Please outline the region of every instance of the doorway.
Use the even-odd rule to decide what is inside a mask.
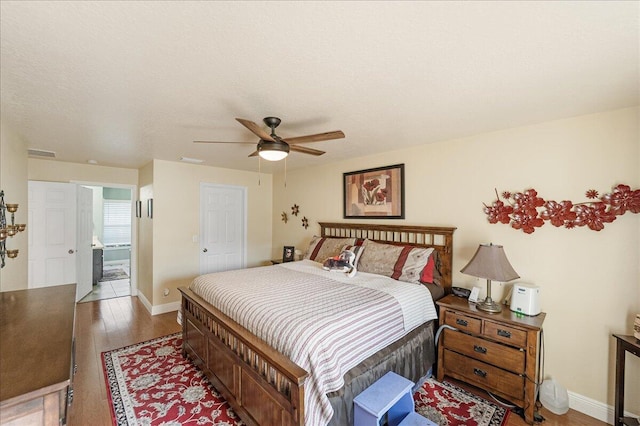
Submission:
[[[91,292],[79,302],[86,302],[134,295],[132,277],[133,253],[132,249],[135,239],[133,215],[133,198],[134,188],[121,186],[97,185],[84,185],[93,191],[93,255],[92,259],[93,285]]]

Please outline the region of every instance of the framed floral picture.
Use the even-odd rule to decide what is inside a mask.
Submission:
[[[391,219],[404,219],[405,215],[404,208],[404,163],[388,166],[351,172],[343,173],[343,187],[344,195],[343,200],[344,218]]]

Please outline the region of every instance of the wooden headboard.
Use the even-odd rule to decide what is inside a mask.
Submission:
[[[456,227],[443,227],[408,225],[370,224],[319,222],[321,229],[321,236],[326,237],[361,238],[390,244],[403,245],[412,245],[420,247],[432,247],[439,252],[441,263],[442,286],[447,294],[451,293],[452,279],[453,235]]]

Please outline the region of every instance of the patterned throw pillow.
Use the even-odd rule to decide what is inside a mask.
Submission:
[[[322,262],[326,259],[332,257],[337,256],[341,253],[342,249],[345,245],[355,245],[355,238],[340,238],[322,237],[314,236],[311,241],[307,250],[303,258],[318,262]]]
[[[416,283],[420,283],[422,272],[427,264],[434,250],[433,248],[424,248],[378,243],[370,240],[366,240],[363,244],[363,253],[360,259],[358,269],[362,272],[367,272],[390,277],[397,280]]]

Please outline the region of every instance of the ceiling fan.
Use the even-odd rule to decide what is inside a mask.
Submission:
[[[326,152],[314,149],[300,146],[298,144],[338,139],[346,137],[341,130],[303,136],[287,138],[282,138],[275,134],[275,129],[282,121],[276,117],[267,117],[262,120],[271,130],[271,134],[268,133],[255,123],[249,120],[240,118],[236,118],[237,121],[261,139],[257,142],[257,150],[250,154],[249,157],[258,155],[262,158],[269,161],[278,161],[283,159],[288,155],[290,151],[319,156]],[[253,144],[256,142],[230,142],[208,141],[194,141],[194,143],[230,143]]]

